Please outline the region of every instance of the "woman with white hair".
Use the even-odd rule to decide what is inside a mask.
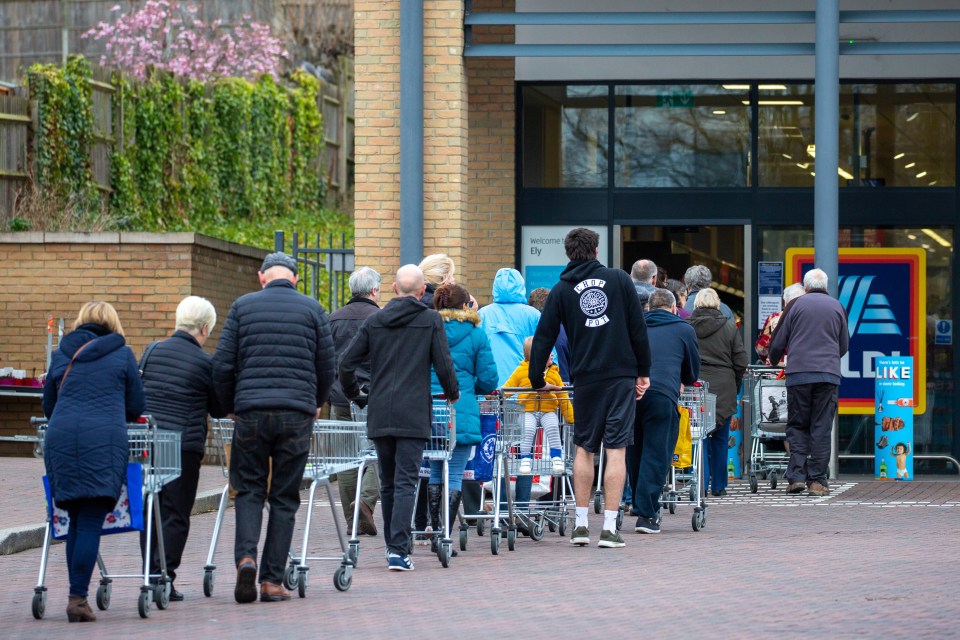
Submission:
[[[783,312],[774,312],[767,317],[764,323],[759,336],[755,344],[755,350],[760,359],[761,363],[770,366],[774,364],[769,361],[769,346],[772,335],[778,324],[780,318]],[[794,283],[785,288],[782,295],[785,310],[788,303],[794,299],[804,294],[804,286],[800,283]],[[775,366],[784,366],[786,362],[786,356],[783,357]]]
[[[710,484],[713,496],[726,495],[728,452],[728,443],[730,431],[730,419],[736,411],[738,391],[748,360],[739,332],[735,324],[727,320],[719,310],[720,301],[715,289],[705,288],[698,293],[693,313],[688,321],[693,327],[697,335],[701,364],[700,377],[709,384],[708,391],[716,395],[716,427],[707,438],[703,481],[704,489]]]
[[[171,583],[175,580],[190,529],[190,516],[198,487],[200,467],[207,435],[207,415],[223,417],[212,382],[212,359],[202,348],[215,326],[217,318],[215,308],[203,297],[189,296],[181,301],[176,311],[175,330],[166,340],[148,345],[140,361],[146,400],[146,412],[152,415],[160,428],[181,432],[181,476],[164,487],[159,499],[167,569]],[[172,583],[170,601],[183,601],[183,595]],[[159,559],[153,556],[151,573],[159,573]],[[145,549],[145,535],[141,534],[141,550]]]

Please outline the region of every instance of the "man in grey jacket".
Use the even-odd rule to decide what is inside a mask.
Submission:
[[[833,423],[837,412],[838,392],[840,381],[840,359],[847,352],[849,339],[846,313],[842,305],[828,294],[828,276],[820,269],[813,269],[804,276],[803,283],[806,294],[793,300],[781,317],[770,343],[769,356],[771,362],[777,362],[789,351],[786,368],[788,421],[786,428],[786,438],[790,453],[789,465],[786,473],[787,493],[801,493],[805,490],[812,496],[824,496],[830,493],[827,477]]]
[[[637,293],[640,302],[644,309],[648,309],[648,304],[651,294],[656,290],[657,266],[653,261],[645,259],[640,259],[633,264],[630,275]]]
[[[339,374],[344,394],[349,398],[359,398],[361,393],[356,370],[366,362],[370,362],[370,380],[367,431],[376,448],[379,465],[384,538],[387,546],[388,570],[409,571],[414,569],[410,554],[410,537],[416,485],[424,448],[431,435],[431,365],[435,370],[444,392],[451,404],[459,400],[459,389],[441,315],[421,302],[425,289],[424,273],[413,264],[403,266],[397,273],[393,289],[396,295],[381,311],[370,316],[360,328],[354,341],[339,362]]]

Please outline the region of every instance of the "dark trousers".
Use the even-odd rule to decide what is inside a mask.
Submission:
[[[730,431],[730,419],[728,418],[722,426],[718,426],[706,439],[704,450],[704,460],[703,491],[709,486],[711,490],[718,491],[725,489],[728,483],[728,474],[727,465],[729,457],[729,448],[728,443]]]
[[[380,476],[381,506],[384,524],[383,529],[385,543],[389,552],[401,555],[410,554],[410,540],[415,494],[418,482],[419,470],[427,440],[421,439],[386,436],[373,439],[377,452]]]
[[[180,565],[184,549],[189,533],[192,509],[195,502],[203,451],[181,451],[181,464],[182,468],[180,477],[163,487],[162,492],[156,496],[160,506],[166,563],[169,580],[173,582],[176,576],[176,570]],[[158,548],[155,535],[152,545],[150,573],[160,574],[160,565],[157,553]],[[141,557],[145,553],[146,543],[146,530],[140,532]],[[158,530],[154,524],[154,533]],[[145,513],[144,518],[145,524],[147,517]]]
[[[72,501],[61,506],[67,510],[70,520],[66,543],[66,554],[70,589],[69,595],[87,597],[92,574],[97,562],[102,528],[106,515],[113,510],[117,500],[108,498],[92,498]]]
[[[662,394],[648,391],[637,403],[635,421],[634,444],[627,447],[627,467],[630,481],[633,487],[633,510],[640,516],[651,518],[655,517],[659,508],[659,499],[669,470],[679,431],[679,417],[677,402]],[[616,508],[615,504],[608,508]]]
[[[790,449],[790,457],[786,477],[787,481],[791,483],[803,482],[807,483],[818,482],[824,486],[828,486],[827,475],[831,449],[831,437],[833,422],[837,412],[838,392],[838,385],[820,382],[816,383],[787,386],[788,419],[785,433]]]
[[[230,482],[237,492],[235,503],[236,530],[235,547],[235,560],[238,564],[243,557],[257,558],[257,544],[260,537],[264,502],[268,499],[270,511],[259,574],[259,581],[280,584],[291,544],[296,513],[300,505],[300,488],[309,451],[313,416],[297,412],[265,411],[237,414],[230,463]],[[267,491],[268,461],[271,457],[273,461],[273,472],[268,498]]]
[[[480,513],[482,496],[482,486],[480,482],[469,480],[464,480],[462,484],[462,501],[464,514],[468,515],[475,515]]]

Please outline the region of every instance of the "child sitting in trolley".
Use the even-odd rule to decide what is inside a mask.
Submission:
[[[564,418],[569,424],[573,424],[574,418],[572,405],[566,393],[544,392],[539,394],[531,393],[522,393],[517,396],[518,401],[524,408],[524,427],[520,450],[521,460],[518,475],[529,475],[532,471],[532,454],[533,444],[538,426],[543,429],[544,439],[549,447],[552,474],[556,475],[564,473],[564,466],[559,429],[559,419],[556,411],[559,403]],[[503,386],[507,388],[531,387],[529,372],[529,360],[533,338],[529,337],[524,340],[524,359]],[[553,364],[553,358],[551,353],[544,374],[547,383],[559,387],[563,386],[558,367]]]

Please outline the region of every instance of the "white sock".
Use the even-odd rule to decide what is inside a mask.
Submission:
[[[577,506],[575,509],[575,527],[588,527],[588,507],[584,506],[584,507]]]
[[[614,532],[618,531],[616,522],[617,521],[618,511],[604,510],[604,521],[603,530]]]

